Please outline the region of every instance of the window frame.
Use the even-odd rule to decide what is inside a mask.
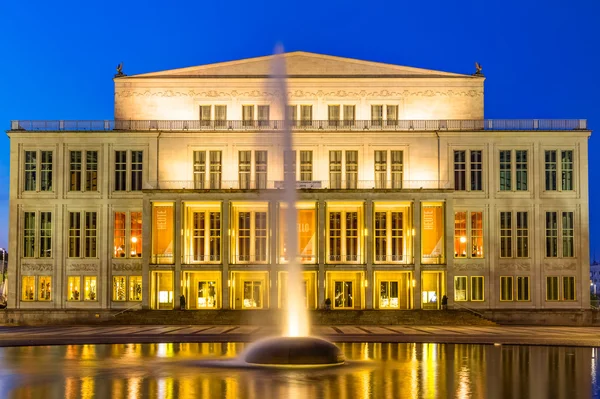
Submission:
[[[409,250],[410,242],[409,232],[410,226],[410,216],[411,208],[409,205],[396,207],[375,204],[373,207],[373,215],[372,220],[373,224],[370,228],[373,235],[373,264],[408,264],[410,248]],[[383,255],[377,253],[377,242],[380,238],[385,244],[385,252],[384,259],[377,258]],[[377,228],[377,213],[385,213],[385,229]],[[394,239],[398,237],[401,241],[401,255],[394,254]],[[393,221],[393,214],[400,213],[400,229],[394,228]],[[385,230],[385,235],[378,234]],[[400,236],[394,233],[400,231]]]
[[[364,225],[364,205],[330,205],[326,206],[326,256],[325,263],[330,264],[361,264],[363,259],[364,244],[363,241],[364,237],[363,233]],[[332,254],[331,249],[331,239],[338,236],[331,236],[331,213],[340,213],[340,254]],[[354,230],[348,228],[347,223],[348,213],[357,212],[357,220],[356,233],[357,245],[356,254],[348,254],[347,240],[353,236],[348,236],[349,230]],[[348,260],[349,257],[356,257],[356,260]],[[339,260],[334,258],[339,256]]]
[[[454,232],[453,236],[454,248],[453,252],[455,259],[485,259],[485,234],[484,217],[485,213],[483,209],[479,210],[466,210],[455,208],[454,213]],[[464,231],[466,240],[465,243],[465,256],[458,256],[461,254],[457,250],[457,236],[457,216],[460,212],[466,215],[464,221],[465,225],[464,228],[459,229]],[[478,246],[473,244],[480,236],[481,238],[481,256],[473,256],[473,249]],[[481,222],[481,229],[475,229],[473,225],[476,220],[478,214]],[[477,230],[481,232],[481,236],[474,234]],[[470,251],[469,248],[473,248]]]
[[[542,162],[544,174],[543,175],[543,193],[551,193],[560,192],[573,193],[577,191],[577,184],[576,157],[577,153],[574,148],[562,147],[550,148],[548,147],[543,149],[543,155]],[[554,178],[555,188],[549,188],[549,181],[548,176],[554,171]],[[570,172],[570,188],[567,187],[565,176],[566,171]],[[554,153],[555,157],[556,157],[554,162],[546,160],[549,153]],[[563,158],[565,153],[570,153],[571,157],[570,162],[565,162]],[[548,169],[548,164],[552,163],[554,163],[554,169]],[[566,164],[570,164],[571,168],[566,170],[565,166]]]
[[[256,204],[252,205],[248,204],[243,204],[233,205],[231,214],[232,216],[231,223],[233,227],[233,232],[231,238],[230,248],[233,248],[230,254],[232,264],[268,264],[270,260],[270,239],[269,235],[271,215],[267,204]],[[249,227],[243,230],[248,230],[249,236],[243,235],[244,238],[248,237],[249,241],[248,254],[240,255],[240,240],[242,237],[240,231],[240,213],[249,213]],[[264,260],[257,260],[257,248],[258,242],[257,225],[257,217],[259,213],[265,213],[265,231],[264,238],[261,234],[260,238],[265,240],[264,248],[261,249],[264,251]],[[244,259],[240,259],[243,255]]]
[[[576,248],[575,233],[576,229],[575,222],[576,213],[575,210],[563,210],[549,209],[544,211],[544,257],[548,259],[557,259],[562,258],[571,259],[576,257]],[[548,228],[549,217],[553,214],[556,218],[556,224],[555,228]],[[554,247],[557,255],[549,255],[549,240],[555,241]],[[565,216],[570,215],[571,226],[565,226]],[[565,254],[565,250],[571,249],[571,254]],[[569,246],[564,243],[569,241],[570,242]],[[549,236],[549,232],[556,235]],[[570,230],[570,235],[564,233],[569,232]]]
[[[220,203],[210,206],[195,206],[195,204],[185,205],[186,213],[184,225],[184,240],[185,244],[184,259],[184,264],[219,264],[222,262],[224,237],[223,236],[223,215]],[[204,225],[202,229],[201,235],[196,235],[195,220],[194,218],[196,214],[203,215]],[[195,240],[198,240],[202,247],[201,260],[197,254],[191,254],[192,250],[195,246]],[[213,221],[218,221],[218,228],[213,228]],[[214,247],[211,243],[218,247],[218,253],[213,253]]]
[[[483,148],[476,148],[478,147],[468,148],[457,147],[452,149],[452,163],[454,190],[460,192],[470,192],[481,193],[485,191],[484,186],[484,178],[485,152]],[[465,157],[462,159],[457,159],[457,155],[462,155]],[[463,175],[462,179],[456,179],[459,174]],[[462,165],[463,169],[457,169],[457,165]],[[479,160],[473,157],[479,155]]]
[[[38,209],[34,211],[26,210],[22,212],[22,230],[21,241],[22,247],[21,258],[34,259],[53,259],[54,230],[54,216],[51,210]],[[49,216],[49,228],[44,228],[44,216]],[[29,215],[33,215],[33,223],[29,228],[27,221]],[[27,249],[30,248],[30,253]],[[44,254],[49,253],[49,255]]]
[[[499,286],[500,296],[500,302],[510,302],[514,301],[514,280],[513,276],[500,276],[500,282]],[[504,287],[505,284],[504,281],[510,281],[510,290],[508,287]],[[503,296],[506,294],[510,294],[510,298],[508,299]]]
[[[498,247],[499,251],[498,258],[503,259],[517,258],[520,259],[531,259],[531,242],[536,237],[532,237],[533,232],[533,228],[531,221],[531,217],[534,213],[529,210],[521,210],[513,209],[511,210],[500,210],[498,213]],[[510,227],[503,228],[503,214],[510,215]],[[510,255],[507,256],[503,251],[503,241],[509,244]],[[526,226],[520,225],[523,220],[526,220]],[[523,214],[525,215],[525,219],[518,217]],[[508,231],[510,232],[510,236],[504,234]]]
[[[20,191],[25,194],[30,193],[53,193],[55,185],[54,178],[54,172],[56,169],[55,149],[39,149],[25,148],[23,151],[22,172],[22,186]],[[28,154],[34,154],[35,159],[28,163]],[[50,160],[44,160],[49,154]]]
[[[485,300],[485,277],[483,276],[470,276],[470,295],[469,297],[471,302],[484,302]],[[473,287],[475,286],[474,281],[477,280],[481,280],[481,287],[480,291],[478,291],[481,295],[480,299],[476,299],[475,296],[476,291]]]
[[[113,252],[112,257],[114,259],[139,259],[142,257],[143,239],[142,229],[143,223],[143,214],[141,210],[114,210],[112,213]],[[117,215],[123,215],[123,228],[119,229],[122,233],[122,243],[118,248],[117,237]],[[134,218],[141,220],[138,228],[134,228]],[[134,250],[136,255],[132,255]],[[135,250],[139,248],[139,252]],[[122,250],[118,251],[119,247]],[[122,252],[123,256],[120,255]]]
[[[496,189],[498,193],[526,193],[531,192],[532,188],[531,172],[532,158],[532,148],[519,147],[517,148],[501,148],[497,151],[498,181]],[[502,177],[503,171],[507,174],[510,188],[502,184]],[[508,153],[511,159],[502,161],[502,153]],[[502,169],[503,164],[507,167]],[[525,161],[522,156],[525,155]]]
[[[144,176],[146,170],[145,166],[146,162],[145,159],[147,151],[141,148],[127,149],[117,148],[113,148],[112,154],[113,160],[111,164],[113,180],[111,184],[113,195],[137,193],[141,193],[145,180]],[[124,152],[124,158],[120,157]]]
[[[100,219],[98,211],[77,210],[72,211],[68,210],[65,215],[66,219],[66,225],[68,228],[65,233],[67,234],[67,258],[74,259],[84,258],[87,259],[99,259],[98,253],[99,239],[101,235],[100,226]],[[88,214],[95,214],[95,226],[88,226]],[[72,227],[73,215],[78,215],[78,219],[79,227]],[[76,251],[78,255],[71,255]]]
[[[83,192],[99,193],[100,189],[99,188],[99,155],[100,151],[96,150],[70,149],[68,150],[69,158],[69,175],[67,192],[72,193],[85,193]],[[73,169],[73,157],[74,153],[79,153],[79,169]],[[73,187],[73,174],[79,174],[79,178],[78,182],[79,188],[77,189]]]

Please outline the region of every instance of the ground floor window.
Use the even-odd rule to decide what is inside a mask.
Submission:
[[[353,299],[354,295],[353,286],[353,281],[334,281],[334,308],[353,308]]]
[[[575,276],[547,276],[546,283],[546,301],[576,301],[575,282]],[[562,279],[562,284],[559,283]]]
[[[511,276],[501,276],[500,279],[500,301],[513,301],[513,277]]]
[[[158,310],[165,309],[173,309],[174,304],[173,299],[173,271],[153,271],[151,274],[151,307]]]
[[[35,286],[36,288],[35,280],[35,276],[22,276],[22,291],[21,300],[26,301],[35,301]]]
[[[70,301],[97,301],[97,276],[67,276],[67,300]]]
[[[127,294],[129,291],[129,301],[141,301],[142,297],[142,276],[113,276],[112,283],[112,301],[127,301]]]
[[[129,300],[132,301],[141,301],[142,299],[142,276],[129,276]]]
[[[126,276],[113,276],[112,297],[112,301],[126,301]]]
[[[380,309],[413,309],[413,283],[412,272],[390,272],[378,271],[374,273],[375,284],[374,289],[375,302],[374,307]]]
[[[269,307],[269,272],[264,272],[256,271],[254,272],[232,272],[232,278],[230,287],[231,295],[230,294],[232,309],[261,309]]]
[[[461,301],[484,301],[484,276],[470,276],[470,287],[468,284],[469,279],[468,276],[454,276],[454,301],[460,302]]]
[[[422,299],[422,309],[441,309],[441,298],[445,295],[444,276],[444,272],[438,271],[426,271],[428,272],[422,272],[421,280],[422,279],[421,291]]]
[[[301,289],[303,296],[303,303],[307,309],[316,309],[317,305],[316,276],[316,272],[308,272],[302,272],[303,287]],[[288,272],[279,272],[278,286],[279,308],[282,309],[286,309],[288,305]]]
[[[186,309],[215,309],[220,308],[220,300],[219,302],[221,287],[220,288],[221,272],[213,271],[215,272],[184,272],[184,294],[186,298]]]
[[[262,295],[263,297],[263,286],[262,281],[243,281],[243,308],[262,308],[263,306]]]
[[[360,309],[364,308],[364,291],[366,283],[363,272],[355,272],[345,271],[333,272],[326,272],[326,303],[330,303],[333,309]]]

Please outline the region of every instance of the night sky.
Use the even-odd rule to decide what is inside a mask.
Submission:
[[[8,1],[0,1],[0,126],[6,131],[11,119],[55,120],[60,119],[113,119],[113,77],[116,65],[123,61],[125,74],[135,74],[271,54],[276,43],[281,42],[287,51],[306,51],[467,74],[473,73],[475,60],[482,64],[485,77],[485,118],[588,119],[588,127],[593,130],[600,124],[600,33],[597,25],[600,18],[600,0],[509,0],[453,1],[443,0],[415,1],[253,1],[94,1]],[[9,140],[3,133],[0,137],[0,247],[8,246]],[[590,169],[591,255],[600,258],[600,167]],[[600,138],[595,133],[590,140],[590,165],[600,152]]]

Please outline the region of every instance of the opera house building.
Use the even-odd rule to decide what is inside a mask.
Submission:
[[[296,228],[307,308],[412,310],[441,308],[444,295],[450,308],[489,309],[589,309],[589,270],[588,131],[585,120],[501,120],[484,118],[484,75],[479,67],[466,75],[302,52],[284,53],[287,70],[287,94],[278,90],[270,75],[272,56],[127,76],[120,69],[114,80],[114,120],[10,121],[10,157],[9,308],[35,309],[179,309],[182,294],[188,309],[277,309],[286,307],[288,255],[283,237]],[[297,226],[286,225],[281,193],[285,174],[295,175],[297,195]],[[293,132],[294,151],[283,151],[280,142],[287,123]],[[282,95],[287,97],[287,109],[282,109]]]

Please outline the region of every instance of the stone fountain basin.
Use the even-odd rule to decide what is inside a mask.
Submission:
[[[273,337],[260,340],[253,343],[240,355],[241,359],[248,364],[266,367],[315,367],[332,366],[344,364],[345,358],[341,350],[334,344],[321,338],[315,337]]]

